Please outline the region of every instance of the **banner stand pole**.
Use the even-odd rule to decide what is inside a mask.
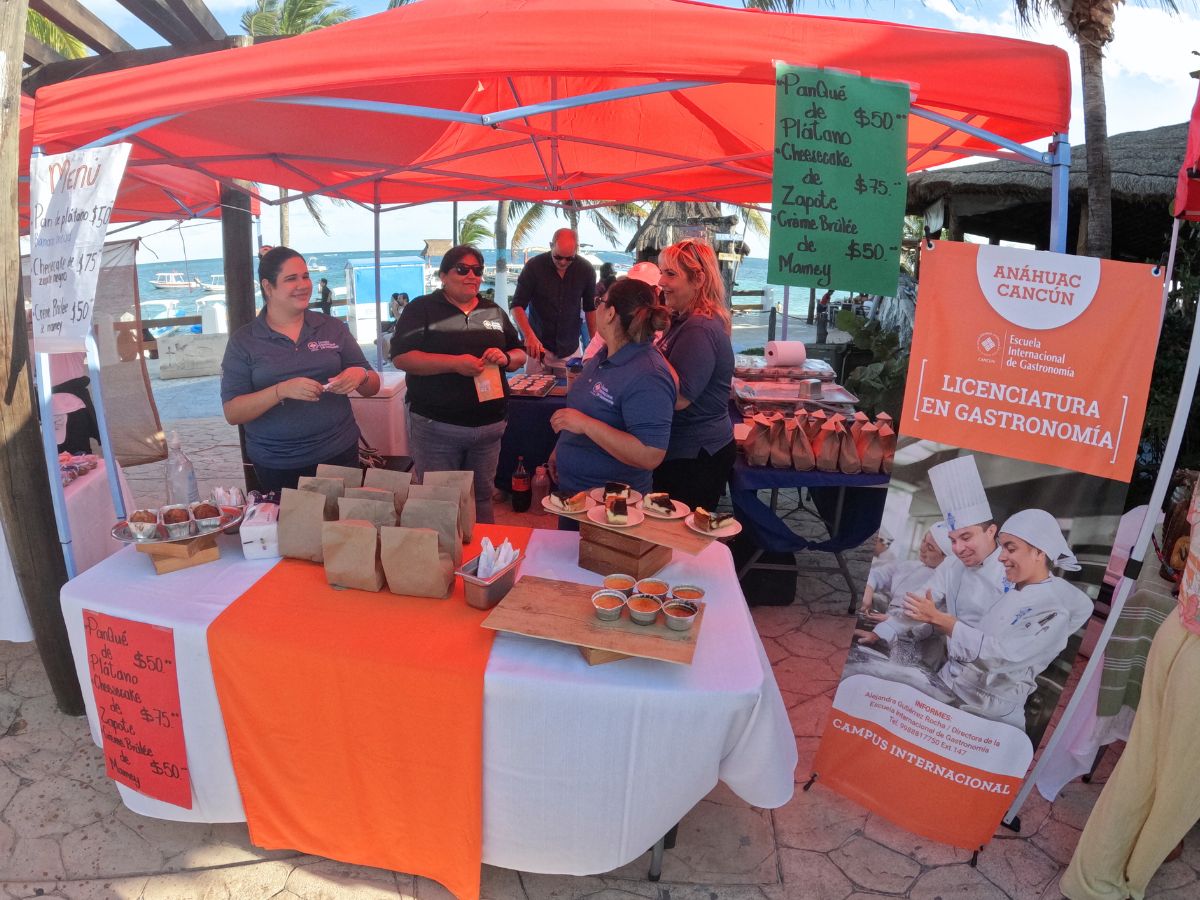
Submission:
[[[382,373],[384,363],[383,350],[381,339],[382,335],[381,288],[381,273],[380,200],[380,182],[377,178],[374,184],[374,199],[373,214],[374,236],[374,270],[376,337],[375,342],[376,346],[377,370]]]
[[[128,516],[120,485],[119,472],[112,448],[101,382],[99,353],[94,333],[89,333],[85,343],[90,381],[98,427],[101,437],[101,452],[106,464],[106,475],[117,520],[123,520]]]
[[[1139,571],[1156,525],[1156,511],[1162,507],[1178,455],[1195,391],[1200,363],[1200,309],[1198,309],[1171,429],[1166,443],[1162,460],[1149,503],[1149,510],[1139,533],[1104,627],[1080,680],[1060,720],[1033,769],[1029,774],[1013,802],[1003,822],[1010,830],[1019,831],[1020,825],[1018,813],[1035,786],[1037,775],[1060,741],[1082,701],[1086,686],[1095,675],[1107,644],[1115,627],[1134,582],[1128,573]],[[1172,262],[1180,223],[1176,219],[1170,258]],[[1166,282],[1168,286],[1173,273],[1168,267]]]
[[[73,579],[77,573],[71,543],[71,536],[61,472],[58,465],[58,453],[54,430],[54,417],[52,405],[52,390],[49,354],[42,352],[36,352],[37,389],[42,442],[57,528],[68,580]]]

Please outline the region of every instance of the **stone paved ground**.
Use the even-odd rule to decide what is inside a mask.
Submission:
[[[122,806],[84,721],[58,714],[33,645],[0,643],[0,899],[46,897],[67,900],[193,900],[197,898],[321,900],[448,897],[439,885],[414,876],[352,866],[300,854],[260,851],[249,844],[245,826],[171,823],[137,816]],[[720,785],[682,821],[677,847],[667,853],[661,883],[644,880],[649,854],[614,872],[588,877],[548,876],[484,867],[483,895],[494,900],[565,900],[569,898],[679,900],[855,900],[871,896],[956,900],[1055,900],[1059,877],[1116,754],[1110,752],[1094,784],[1072,783],[1052,806],[1035,794],[1023,810],[1021,835],[1000,829],[973,869],[967,853],[911,835],[817,784],[776,811],[750,807]],[[840,575],[809,575],[800,578],[793,606],[755,608],[754,617],[790,713],[800,757],[796,780],[806,781],[843,661],[853,621],[845,613],[849,597]],[[237,434],[218,419],[177,422],[203,485],[238,482]],[[1192,831],[1181,859],[1162,867],[1148,896],[1184,900],[1200,896],[1200,831]],[[154,504],[164,491],[161,464],[126,471],[142,503]],[[849,554],[860,586],[870,557],[861,548]],[[518,515],[501,506],[501,520],[546,525],[540,517]],[[820,525],[800,514],[796,526],[820,537]]]

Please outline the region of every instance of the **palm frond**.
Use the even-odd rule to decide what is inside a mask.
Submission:
[[[542,222],[549,207],[543,204],[533,203],[526,201],[513,201],[511,211],[521,216],[513,229],[510,244],[513,249],[521,247],[525,241]],[[528,208],[523,211],[517,209],[518,204],[528,204]]]
[[[487,224],[494,214],[494,210],[490,207],[481,207],[469,213],[458,222],[458,243],[476,245],[485,239],[494,238],[494,234]]]
[[[54,50],[67,59],[78,59],[87,56],[87,48],[82,42],[34,10],[30,9],[27,14],[27,23],[26,30],[29,35]]]

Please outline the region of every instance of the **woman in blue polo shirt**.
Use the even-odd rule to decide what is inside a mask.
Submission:
[[[230,338],[222,363],[221,393],[224,414],[229,424],[244,425],[247,451],[262,492],[296,486],[300,476],[314,474],[318,463],[358,466],[359,431],[347,396],[356,389],[364,396],[374,395],[381,384],[344,322],[309,309],[312,285],[306,262],[297,251],[282,246],[271,249],[259,259],[259,277],[265,307],[253,322],[238,329]]]
[[[707,244],[688,238],[664,249],[659,255],[660,286],[671,315],[671,325],[658,346],[678,376],[678,392],[670,442],[665,459],[653,474],[654,488],[693,507],[715,509],[724,492],[737,452],[728,410],[734,366],[730,316],[725,304],[724,287],[715,253]]]
[[[587,363],[567,395],[567,406],[553,414],[550,424],[560,436],[550,460],[551,473],[561,490],[575,492],[613,481],[624,482],[644,493],[650,490],[652,470],[663,460],[669,442],[676,389],[668,365],[651,341],[655,333],[666,325],[666,309],[656,304],[654,289],[642,282],[624,277],[613,283],[596,309],[597,330],[606,346]]]

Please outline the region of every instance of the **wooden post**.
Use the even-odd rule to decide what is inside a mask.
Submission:
[[[256,261],[253,252],[252,218],[249,193],[223,184],[221,190],[223,254],[228,329],[231,334],[255,319]],[[257,489],[258,485],[253,467],[247,456],[244,429],[239,425],[238,430],[247,490]]]
[[[60,710],[67,715],[83,715],[84,705],[59,600],[59,592],[66,580],[66,570],[57,534],[45,461],[29,376],[26,313],[20,290],[17,189],[20,71],[27,16],[27,0],[5,0],[0,5],[0,243],[0,405],[0,512],[8,526],[5,531],[18,585],[28,611],[40,656]],[[94,527],[109,527],[109,523],[94,523]]]

